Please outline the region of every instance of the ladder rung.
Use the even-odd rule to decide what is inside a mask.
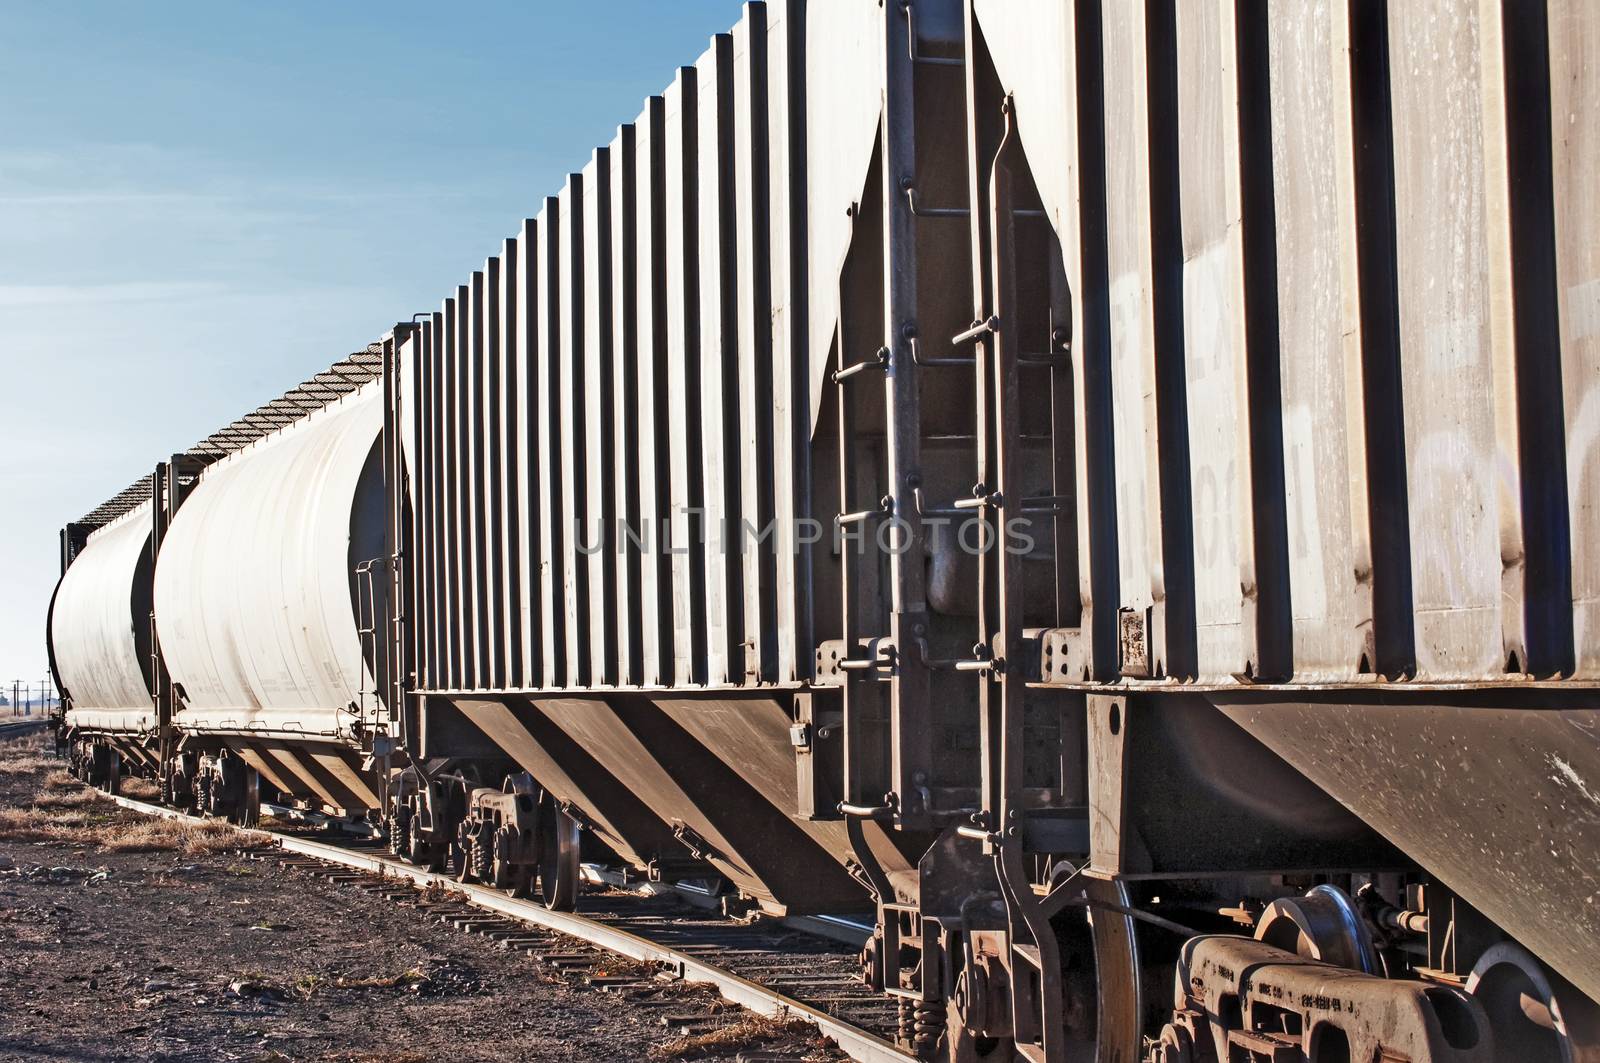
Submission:
[[[835,809],[842,815],[860,818],[877,819],[889,818],[894,815],[895,807],[893,803],[871,806],[856,805],[846,802],[840,802]]]
[[[976,341],[987,334],[998,331],[1000,324],[1000,318],[996,315],[990,317],[986,320],[974,323],[972,327],[965,331],[952,337],[952,345],[957,346]]]
[[[927,638],[917,638],[915,642],[919,650],[922,666],[931,671],[977,671],[986,670],[993,667],[992,659],[984,656],[976,656],[972,658],[932,658]]]
[[[914,11],[914,0],[902,0],[902,10],[905,16],[909,58],[914,63],[926,65],[955,66],[965,66],[964,58],[955,58],[924,56],[920,55],[917,49],[917,35]]]
[[[921,354],[920,345],[914,335],[907,335],[906,341],[910,349],[911,359],[914,365],[920,368],[941,367],[959,367],[970,368],[976,365],[976,360],[973,356],[965,355],[938,357],[926,357]]]
[[[926,218],[965,218],[970,216],[969,208],[947,207],[922,207],[918,206],[916,189],[913,183],[908,179],[902,182],[902,189],[907,196],[909,209],[914,216]]]
[[[863,523],[871,519],[887,516],[887,510],[881,509],[859,511],[839,514],[835,518],[835,523],[840,526],[858,523]]]
[[[890,362],[890,350],[886,347],[881,347],[875,354],[872,360],[862,361],[835,371],[832,375],[832,379],[836,382],[840,382],[868,370],[886,370]]]

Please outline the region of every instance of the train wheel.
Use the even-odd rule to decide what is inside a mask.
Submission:
[[[90,783],[108,793],[114,793],[114,771],[113,752],[110,747],[96,742],[91,748],[90,763]]]
[[[493,838],[492,845],[488,847],[480,846],[481,849],[492,848],[492,857],[487,877],[487,881],[496,889],[511,891],[515,876],[515,871],[509,860],[509,847],[503,834],[497,831]]]
[[[408,829],[407,849],[402,855],[412,863],[433,870],[433,847],[421,836],[420,832]]]
[[[550,910],[573,911],[576,907],[578,888],[580,828],[576,820],[555,804],[548,792],[544,797],[540,811],[540,888],[545,906]]]

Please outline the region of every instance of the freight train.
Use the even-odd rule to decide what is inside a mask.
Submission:
[[[730,912],[872,914],[862,977],[900,1002],[902,1045],[919,1058],[1136,1061],[1600,1060],[1600,7],[1585,0],[964,0],[771,0],[749,5],[438,306],[171,460],[65,532],[48,633],[75,771],[112,788],[123,771],[151,774],[168,802],[250,822],[269,798],[366,820],[407,858],[572,907],[580,860],[718,890]]]

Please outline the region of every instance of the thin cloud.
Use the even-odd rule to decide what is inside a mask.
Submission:
[[[289,184],[224,193],[181,191],[96,191],[7,194],[0,193],[0,206],[62,206],[66,207],[139,205],[148,204],[191,206],[197,204],[250,204],[275,200],[306,203],[347,203],[458,199],[472,194],[462,189],[443,187],[427,187],[342,191],[300,187]]]
[[[202,201],[211,202],[223,202],[237,197],[216,194],[185,192],[159,192],[113,191],[58,192],[29,194],[0,194],[0,205],[81,207],[86,206],[122,206],[132,204],[156,203],[160,204],[175,203],[187,205]]]
[[[172,282],[125,282],[83,285],[0,285],[0,308],[139,302],[178,301],[199,298],[211,298],[229,291],[228,286],[217,282],[197,281]]]
[[[0,148],[0,207],[67,208],[170,206],[185,210],[208,206],[251,209],[269,204],[277,210],[289,205],[334,205],[455,200],[474,195],[472,178],[444,183],[391,184],[375,187],[362,183],[352,187],[319,174],[293,174],[267,178],[243,172],[204,152],[136,143],[85,143],[52,150]]]

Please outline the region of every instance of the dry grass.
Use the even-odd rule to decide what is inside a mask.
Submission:
[[[78,790],[84,785],[66,770],[57,768],[48,772],[41,785],[41,789],[45,791]]]
[[[815,1030],[805,1023],[790,1019],[774,1019],[751,1015],[747,1015],[729,1024],[705,1033],[680,1037],[654,1047],[651,1054],[653,1058],[661,1060],[694,1059],[709,1055],[727,1056],[790,1036],[815,1036]]]
[[[34,809],[45,810],[55,810],[78,809],[103,802],[103,796],[97,791],[84,787],[73,790],[61,791],[46,791],[34,798],[32,805]]]
[[[92,845],[106,852],[176,852],[202,854],[254,847],[259,841],[226,823],[147,818],[115,808],[101,792],[82,783],[59,768],[60,760],[30,751],[0,753],[0,771],[43,775],[28,807],[0,809],[0,842],[50,842],[78,845]],[[123,790],[136,798],[157,790],[154,784],[142,779],[126,779]]]
[[[134,800],[153,801],[160,797],[160,788],[158,783],[150,779],[139,777],[124,777],[120,783],[120,794]]]
[[[403,988],[428,982],[428,974],[417,968],[412,968],[395,975],[355,977],[339,976],[330,983],[337,988]]]
[[[228,824],[218,821],[192,822],[174,819],[158,818],[113,824],[102,828],[97,842],[102,849],[115,852],[142,852],[179,851],[189,854],[207,854],[253,847],[259,843],[257,839]]]
[[[60,758],[39,752],[37,746],[22,746],[18,747],[0,747],[0,771],[9,774],[31,774],[59,768],[62,763]]]
[[[55,812],[37,808],[0,809],[0,841],[19,842],[54,842],[81,843],[89,840],[89,817],[81,811]]]

